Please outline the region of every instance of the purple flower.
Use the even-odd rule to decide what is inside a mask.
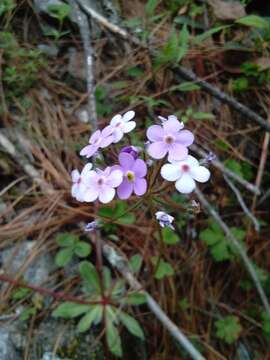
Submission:
[[[132,146],[126,146],[121,149],[120,152],[127,153],[131,155],[135,160],[138,158],[139,150],[137,147],[130,145]]]
[[[146,148],[150,156],[156,159],[160,159],[166,156],[168,152],[168,161],[179,161],[185,159],[188,153],[187,146],[191,145],[194,140],[194,136],[191,132],[187,130],[183,130],[183,124],[179,122],[175,116],[169,116],[168,120],[164,121],[161,126],[159,125],[153,125],[149,127],[147,131],[147,137],[152,143]]]
[[[83,198],[84,202],[93,202],[98,198],[100,202],[104,203],[108,203],[114,198],[115,194],[115,188],[121,184],[123,177],[122,171],[115,169],[110,168],[112,167],[108,167],[103,171],[99,169],[95,171],[90,171],[90,175],[88,175],[87,189],[84,191]]]
[[[117,194],[120,199],[128,199],[134,191],[137,196],[141,196],[146,192],[147,188],[147,183],[144,178],[147,172],[147,168],[145,162],[140,159],[134,159],[132,155],[124,152],[119,153],[119,160],[120,166],[116,166],[113,168],[121,169],[124,177],[123,181],[117,189]]]
[[[95,220],[91,222],[86,224],[85,228],[83,229],[87,232],[91,232],[99,228],[100,226],[100,222],[97,220]]]
[[[172,224],[173,220],[174,222],[174,217],[170,215],[163,211],[159,211],[155,213],[156,218],[158,221],[161,227],[168,227],[173,230],[175,230],[174,226]]]
[[[82,156],[86,156],[88,158],[95,154],[99,148],[104,148],[110,145],[113,141],[112,131],[110,127],[108,126],[101,131],[97,129],[91,136],[89,140],[89,145],[85,146],[80,152],[81,157]]]

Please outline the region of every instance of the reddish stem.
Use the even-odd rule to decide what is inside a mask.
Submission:
[[[5,275],[0,275],[0,281],[6,282],[16,287],[18,287],[27,288],[39,293],[50,296],[57,299],[61,299],[67,301],[69,301],[81,304],[92,305],[98,304],[105,305],[110,304],[110,301],[107,299],[102,299],[99,301],[88,301],[78,298],[74,296],[68,295],[63,292],[55,292],[55,291],[44,288],[29,284],[25,284],[17,280],[12,279]]]

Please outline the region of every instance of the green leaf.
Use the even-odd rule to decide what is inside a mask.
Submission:
[[[71,247],[67,247],[67,248],[61,250],[57,253],[55,258],[55,262],[57,266],[62,267],[68,264],[71,260],[73,256],[73,250]]]
[[[148,17],[150,17],[154,15],[154,12],[160,1],[161,0],[148,0],[145,6],[145,15]]]
[[[184,92],[186,92],[200,90],[200,86],[196,84],[193,82],[184,82],[178,85],[172,87],[174,88],[171,89]]]
[[[69,233],[62,233],[57,235],[56,240],[57,244],[62,247],[70,247],[74,245],[78,240],[79,242],[79,237],[73,234]]]
[[[110,289],[112,287],[112,283],[111,272],[109,268],[105,266],[103,266],[102,271],[102,276],[103,282],[105,289]]]
[[[65,302],[61,304],[53,311],[52,316],[55,317],[70,318],[74,318],[90,310],[91,310],[92,305],[82,304],[80,304],[72,302]]]
[[[125,285],[125,281],[122,279],[120,279],[115,282],[115,283],[112,290],[112,297],[116,299],[117,299],[122,296],[123,296],[126,290]]]
[[[30,289],[21,287],[21,288],[16,289],[12,295],[12,299],[14,300],[18,300],[23,299],[23,298],[31,293],[31,290]]]
[[[231,260],[239,253],[234,247],[232,243],[227,239],[223,231],[218,224],[211,220],[209,223],[209,227],[200,232],[200,239],[208,245],[211,254],[216,262],[219,262],[227,260]],[[245,236],[245,231],[239,228],[232,227],[230,229],[232,233],[241,244]],[[244,246],[244,244],[241,245]]]
[[[130,258],[128,266],[129,266],[130,271],[134,273],[138,273],[139,272],[142,265],[143,258],[142,257],[140,254],[135,254]]]
[[[208,30],[201,34],[196,36],[192,39],[192,43],[196,44],[200,44],[201,43],[205,40],[210,37],[214,34],[221,31],[222,30],[226,28],[231,27],[227,25],[228,26],[220,26],[212,28],[209,30]]]
[[[120,336],[117,328],[113,325],[112,321],[109,321],[107,318],[106,320],[106,340],[111,353],[118,357],[122,357],[122,348]]]
[[[74,251],[77,256],[82,257],[87,257],[91,252],[91,248],[90,244],[89,244],[85,242],[79,241],[75,246],[75,247]]]
[[[155,256],[151,258],[151,260],[155,267],[157,266],[154,276],[157,279],[161,279],[165,277],[174,275],[174,270],[172,266],[167,262],[162,259],[160,259],[156,256]]]
[[[54,4],[48,5],[47,9],[51,15],[52,16],[56,18],[61,22],[67,17],[68,17],[71,11],[71,6],[67,4],[63,3],[61,4]]]
[[[25,308],[24,308],[20,315],[19,319],[22,321],[24,321],[28,320],[31,316],[36,314],[37,311],[35,307],[27,307]]]
[[[162,238],[163,242],[169,245],[173,245],[179,242],[180,240],[179,238],[173,230],[167,227],[164,227],[162,230]]]
[[[215,119],[215,116],[213,114],[205,112],[195,112],[192,114],[192,118],[196,120],[211,120]]]
[[[86,283],[90,285],[90,287],[94,289],[97,293],[100,293],[101,291],[99,276],[94,265],[91,263],[87,261],[84,261],[80,263],[79,268],[80,273],[82,277],[86,282]]]
[[[180,42],[180,47],[178,51],[176,62],[178,63],[186,54],[188,50],[189,30],[188,32],[187,24],[186,26],[185,24],[180,32],[179,40]]]
[[[123,301],[125,304],[134,305],[140,305],[145,303],[146,301],[146,297],[144,293],[134,292],[136,293],[132,292],[134,293],[129,293],[128,292],[127,297],[124,298]]]
[[[132,317],[126,313],[121,311],[120,310],[119,315],[120,320],[130,333],[142,339],[144,339],[144,334],[142,329],[138,322]]]
[[[99,305],[95,305],[89,312],[82,317],[77,326],[77,330],[80,332],[84,332],[86,331],[94,324],[96,325],[100,323],[102,319],[103,311],[103,306]]]
[[[255,15],[249,15],[247,16],[236,20],[236,23],[247,26],[254,27],[262,29],[270,27],[269,26],[269,22],[265,19],[259,16]]]
[[[239,318],[235,316],[227,316],[222,319],[215,321],[216,333],[217,337],[225,341],[227,344],[231,344],[237,340],[240,335],[242,328],[241,324],[239,322]]]

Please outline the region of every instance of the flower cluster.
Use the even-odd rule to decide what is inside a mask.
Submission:
[[[147,169],[150,159],[142,160],[139,156],[140,150],[136,147],[131,145],[122,147],[118,155],[118,164],[111,164],[103,169],[95,168],[92,163],[87,163],[82,170],[80,174],[78,170],[72,170],[72,195],[77,200],[83,202],[93,202],[98,199],[102,203],[108,203],[113,200],[116,194],[121,199],[128,199],[133,193],[137,196],[141,196],[145,194],[147,190],[147,180],[146,182]],[[148,140],[146,148],[147,153],[153,159],[159,160],[168,156],[168,162],[161,167],[161,175],[165,180],[175,182],[176,189],[181,193],[189,194],[195,189],[195,181],[202,182],[208,181],[210,174],[209,170],[205,167],[200,165],[199,161],[192,156],[188,154],[188,147],[194,142],[194,136],[191,131],[184,129],[184,124],[178,120],[176,116],[172,115],[167,118],[159,117],[161,121],[161,125],[152,125],[147,130],[147,136]],[[122,140],[125,134],[131,132],[136,126],[134,119],[135,115],[135,111],[129,111],[122,115],[118,114],[113,117],[108,126],[101,130],[97,130],[90,136],[89,144],[80,151],[80,155],[90,158],[94,156],[100,149],[103,149]],[[164,213],[157,213],[157,218],[161,225],[171,227],[172,218],[165,218]]]

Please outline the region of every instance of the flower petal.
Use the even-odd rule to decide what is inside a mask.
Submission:
[[[108,175],[107,182],[108,186],[115,188],[116,187],[120,185],[123,179],[123,172],[120,170],[113,170],[109,176]]]
[[[122,116],[119,114],[116,115],[111,119],[110,124],[111,125],[115,126],[117,123],[122,122]]]
[[[168,149],[167,145],[163,142],[162,141],[158,141],[151,144],[147,147],[147,151],[151,157],[156,158],[154,159],[159,159],[163,158],[166,154],[168,150]]]
[[[146,192],[147,188],[147,183],[145,179],[143,178],[140,178],[136,179],[136,180],[134,184],[134,191],[137,196],[141,196],[142,195]]]
[[[166,180],[171,181],[175,181],[181,177],[182,173],[180,166],[177,164],[166,164],[162,166],[161,171],[161,176]]]
[[[98,193],[99,194],[97,189],[93,187],[88,187],[83,193],[83,201],[87,202],[91,202],[95,201],[98,197]]]
[[[134,121],[130,121],[125,123],[124,122],[123,131],[124,133],[128,133],[133,130],[136,126],[136,122]]]
[[[137,159],[134,164],[132,169],[137,177],[141,178],[145,176],[147,172],[147,167],[144,161],[140,159]]]
[[[98,149],[98,146],[94,145],[89,145],[85,146],[80,152],[81,157],[82,156],[86,156],[88,158],[92,156]]]
[[[203,183],[208,181],[210,177],[210,172],[207,168],[202,166],[197,166],[199,167],[192,168],[190,171],[191,176],[197,181]]]
[[[87,163],[83,168],[81,174],[82,178],[83,177],[91,170],[93,166],[92,163]]]
[[[181,130],[176,136],[176,141],[186,146],[187,146],[191,145],[194,141],[194,136],[192,132],[188,130]]]
[[[98,140],[101,135],[101,131],[100,130],[96,130],[91,136],[89,140],[89,143],[92,144],[96,141]]]
[[[128,199],[131,195],[133,191],[133,183],[127,181],[127,179],[124,179],[123,181],[117,189],[117,194],[120,199],[125,200],[123,199]]]
[[[126,112],[123,116],[123,121],[126,122],[127,122],[134,118],[135,114],[135,112],[133,111],[130,111]]]
[[[126,153],[120,153],[118,158],[119,162],[123,169],[124,170],[128,170],[132,169],[133,166],[135,162],[134,158],[130,154]]]
[[[106,136],[108,137],[104,137],[101,141],[99,145],[102,148],[104,148],[108,146],[114,141],[114,137],[112,136]]]
[[[108,203],[113,200],[113,199],[115,195],[115,189],[114,189],[109,186],[103,186],[99,193],[99,195],[98,197],[100,201],[101,202],[105,204],[106,203]]]
[[[187,194],[192,192],[195,188],[196,186],[195,182],[189,174],[185,173],[184,173],[178,181],[176,181],[175,186],[177,190],[181,193]]]
[[[113,138],[113,143],[117,143],[118,142],[122,139],[124,135],[123,130],[119,128],[115,128],[112,134]]]
[[[169,149],[169,153],[168,160],[171,161],[179,161],[183,160],[187,157],[188,151],[187,147],[179,143],[172,143]]]
[[[151,141],[161,141],[164,135],[164,131],[162,127],[158,125],[151,125],[147,130],[147,138]]]
[[[163,123],[163,126],[165,134],[174,134],[179,131],[182,127],[182,125],[177,119],[171,118],[173,119],[169,119]]]
[[[112,134],[114,130],[114,127],[111,125],[107,125],[101,132],[102,137],[106,137]]]
[[[198,167],[199,165],[199,161],[194,157],[190,155],[189,154],[185,160],[185,162],[191,167],[189,168]]]
[[[77,182],[80,177],[80,174],[78,170],[76,169],[72,171],[71,174],[72,182],[75,183]]]

